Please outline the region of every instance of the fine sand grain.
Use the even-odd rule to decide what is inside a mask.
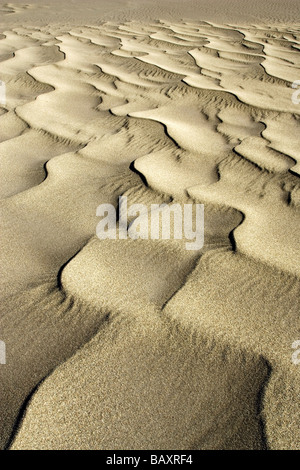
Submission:
[[[300,178],[300,105],[293,101],[293,82],[300,79],[300,30],[299,1],[193,0],[95,0],[64,2],[31,1],[0,4],[0,86],[6,90],[0,106],[0,249],[1,282],[0,340],[6,343],[6,364],[0,364],[0,449],[300,449],[299,416],[300,363],[292,346],[300,337]],[[113,204],[122,217],[119,196],[126,196],[129,204],[205,204],[204,247],[195,251],[186,250],[185,240],[151,240],[145,228],[142,239],[98,239],[96,208],[101,204]],[[127,234],[133,234],[135,221],[132,216]]]

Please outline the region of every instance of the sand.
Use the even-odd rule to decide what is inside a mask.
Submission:
[[[300,339],[300,256],[299,245],[300,219],[300,105],[292,101],[293,82],[300,79],[300,24],[298,0],[239,1],[97,0],[62,2],[31,1],[30,5],[18,1],[0,5],[0,79],[6,88],[6,99],[0,106],[0,199],[1,223],[0,340],[6,343],[6,364],[0,364],[0,449],[31,449],[163,449],[300,449],[299,416],[300,365],[293,344]],[[101,204],[113,204],[122,215],[118,197],[126,196],[129,204],[205,204],[204,247],[194,251],[186,249],[185,240],[119,239],[98,239],[96,208]]]

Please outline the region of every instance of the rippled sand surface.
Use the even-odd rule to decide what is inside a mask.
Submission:
[[[299,303],[300,293],[300,105],[291,99],[298,94],[291,84],[300,78],[300,21],[296,1],[238,2],[210,2],[130,1],[87,1],[84,11],[80,2],[41,2],[0,4],[0,79],[7,95],[0,108],[0,269],[0,340],[6,342],[6,364],[0,365],[0,448],[35,449],[300,449],[299,404],[300,368],[292,345],[300,339]],[[204,246],[198,251],[186,250],[185,240],[115,239],[100,240],[96,235],[98,205],[110,203],[118,208],[119,196],[127,196],[129,204],[204,204],[205,218]]]

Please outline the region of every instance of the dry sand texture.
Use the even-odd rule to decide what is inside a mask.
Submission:
[[[0,448],[36,449],[300,449],[299,406],[300,365],[292,362],[293,342],[300,339],[299,305],[300,283],[300,145],[300,106],[292,102],[292,83],[300,78],[300,35],[297,14],[299,1],[229,2],[119,2],[80,2],[10,3],[1,6],[0,78],[6,87],[6,101],[0,107],[1,285],[0,339],[6,343],[7,363],[0,366]],[[99,240],[96,236],[96,207],[103,202],[117,205],[120,195],[127,195],[129,203],[203,203],[205,207],[205,245],[199,252],[187,251],[182,240]]]

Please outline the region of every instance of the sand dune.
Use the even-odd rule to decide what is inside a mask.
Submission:
[[[18,1],[1,5],[0,79],[6,86],[6,97],[0,108],[1,311],[0,316],[0,340],[6,342],[6,365],[0,365],[0,448],[5,449],[299,449],[299,366],[292,362],[292,344],[300,335],[299,309],[300,269],[299,241],[300,221],[299,144],[300,106],[292,102],[293,82],[300,79],[298,1],[291,0],[287,9],[277,0],[263,2],[229,1],[225,12],[221,1],[184,3],[157,0],[101,2],[101,15],[96,1],[85,1],[85,13],[76,0],[71,6],[58,1],[51,5],[31,0],[29,5]],[[122,216],[119,197],[126,196],[129,204],[205,204],[204,247],[194,251],[185,250],[185,240],[164,240],[140,239],[100,240],[96,235],[98,205],[112,203]],[[129,219],[128,235],[135,229],[135,217]]]

